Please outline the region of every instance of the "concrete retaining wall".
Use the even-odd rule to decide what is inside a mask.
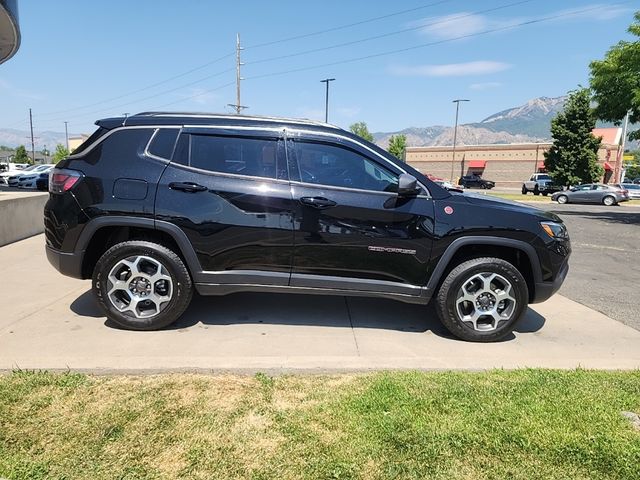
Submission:
[[[43,208],[49,197],[49,193],[10,193],[0,192],[0,246],[15,242],[44,232]]]

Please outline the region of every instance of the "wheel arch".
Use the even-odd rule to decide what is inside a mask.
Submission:
[[[177,226],[168,222],[154,220],[147,218],[112,216],[104,216],[92,220],[87,223],[77,242],[75,251],[82,256],[82,278],[90,278],[93,267],[102,254],[109,248],[119,242],[129,240],[146,240],[155,242],[173,250],[182,258],[193,278],[201,272],[201,266],[196,254],[185,233]]]
[[[542,274],[538,256],[533,246],[523,241],[498,237],[482,236],[470,236],[456,239],[448,247],[438,261],[427,284],[427,289],[432,292],[437,292],[441,284],[451,270],[464,261],[474,258],[490,256],[500,258],[511,263],[520,270],[526,281],[529,291],[529,299],[530,303],[535,297],[535,283],[542,281]]]

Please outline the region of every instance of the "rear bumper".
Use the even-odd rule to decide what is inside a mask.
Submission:
[[[46,247],[46,255],[49,262],[54,268],[64,275],[74,278],[82,279],[82,255],[74,252],[69,253],[56,250],[47,245]]]
[[[531,303],[540,303],[545,301],[548,299],[558,291],[562,285],[568,273],[569,269],[568,258],[567,259],[558,272],[555,279],[551,282],[535,282],[535,296]]]

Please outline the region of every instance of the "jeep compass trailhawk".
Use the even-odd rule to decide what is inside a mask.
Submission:
[[[51,172],[45,215],[47,259],[63,274],[82,279],[92,278],[93,292],[108,317],[122,326],[138,330],[160,329],[177,320],[188,306],[194,290],[203,295],[221,295],[244,291],[373,296],[424,305],[433,299],[440,320],[455,336],[472,341],[495,341],[509,334],[529,304],[543,301],[557,291],[567,274],[570,245],[565,225],[556,215],[518,204],[446,190],[375,145],[337,127],[309,121],[259,117],[149,112],[123,118],[100,119],[97,131]]]

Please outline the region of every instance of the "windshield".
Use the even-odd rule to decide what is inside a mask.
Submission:
[[[547,174],[542,174],[544,175],[539,175],[538,178],[540,180],[551,180],[551,177]]]
[[[71,155],[79,154],[110,130],[103,127],[100,127],[80,145],[76,149],[71,152]]]
[[[37,168],[39,166],[35,165],[31,165],[21,170],[22,172],[31,171]]]

